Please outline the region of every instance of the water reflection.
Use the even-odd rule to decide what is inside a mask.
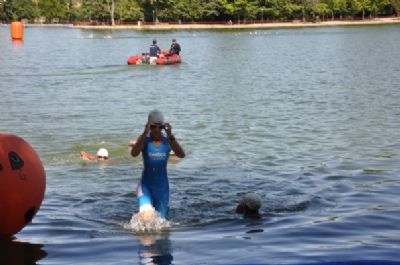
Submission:
[[[13,46],[16,47],[22,47],[23,45],[23,40],[17,40],[13,39],[12,42]]]
[[[21,242],[16,240],[6,239],[0,239],[0,264],[24,265],[28,265],[37,264],[36,262],[42,259],[47,256],[47,253],[42,249],[43,245],[39,244],[33,244],[25,242]]]
[[[172,264],[173,257],[172,254],[171,242],[169,238],[169,232],[159,232],[161,233],[144,234],[140,234],[136,235],[137,238],[140,244],[138,253],[139,259],[139,264],[144,265],[168,265]]]

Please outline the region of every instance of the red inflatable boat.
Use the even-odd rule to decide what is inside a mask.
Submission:
[[[169,51],[163,51],[160,56],[153,61],[152,60],[148,54],[145,54],[133,56],[128,58],[128,62],[126,62],[130,65],[139,65],[146,64],[167,65],[172,64],[181,63],[181,56],[176,54],[169,56],[167,56],[167,55]]]

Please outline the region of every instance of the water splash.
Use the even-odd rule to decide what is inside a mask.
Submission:
[[[158,213],[156,212],[154,217],[147,221],[146,222],[139,218],[139,214],[137,213],[133,215],[129,223],[123,225],[124,228],[131,231],[136,232],[142,233],[145,232],[156,232],[161,231],[172,226],[172,222],[166,220],[160,217]]]

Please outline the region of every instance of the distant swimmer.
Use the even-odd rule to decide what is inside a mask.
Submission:
[[[80,155],[83,160],[88,161],[103,161],[108,160],[109,155],[107,149],[103,148],[100,148],[97,153],[97,155],[91,155],[84,151],[80,151]]]
[[[184,151],[172,133],[172,126],[168,123],[164,122],[163,114],[157,110],[153,110],[148,115],[148,121],[143,132],[132,147],[131,154],[135,158],[142,152],[144,167],[141,179],[137,187],[137,192],[139,211],[139,215],[144,219],[151,219],[154,215],[154,210],[157,211],[162,219],[168,219],[169,203],[169,186],[167,170],[167,165],[171,150],[174,151],[175,155],[180,158],[186,157]]]
[[[240,202],[236,209],[236,213],[243,214],[244,217],[247,218],[259,219],[261,216],[259,212],[259,210],[261,206],[261,199],[258,195],[254,194],[247,194],[242,197]]]

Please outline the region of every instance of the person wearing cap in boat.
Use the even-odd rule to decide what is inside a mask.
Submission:
[[[180,51],[181,51],[181,47],[180,46],[176,41],[176,39],[172,39],[172,43],[168,54],[167,56],[175,55],[173,54],[179,55]]]
[[[132,147],[131,151],[131,155],[136,158],[141,152],[144,166],[141,179],[137,187],[137,194],[139,210],[139,215],[142,220],[147,221],[151,219],[155,214],[156,210],[163,219],[168,219],[169,203],[169,186],[167,170],[167,165],[171,149],[177,157],[182,158],[186,157],[184,151],[172,133],[172,125],[164,122],[163,114],[157,110],[153,110],[148,115],[148,120],[143,132],[138,138],[136,142]]]
[[[161,49],[159,48],[157,44],[157,40],[155,39],[153,39],[152,45],[150,47],[149,52],[150,60],[150,64],[155,64],[157,59],[159,56],[161,52]]]
[[[261,216],[259,212],[259,210],[261,206],[261,198],[256,194],[247,194],[242,197],[240,202],[236,209],[236,213],[241,214],[246,218],[250,218],[257,219],[261,218]]]
[[[107,149],[104,148],[100,148],[97,153],[97,155],[91,155],[84,151],[80,151],[80,155],[83,160],[88,161],[95,161],[95,160],[99,161],[103,161],[108,160],[108,153]]]

